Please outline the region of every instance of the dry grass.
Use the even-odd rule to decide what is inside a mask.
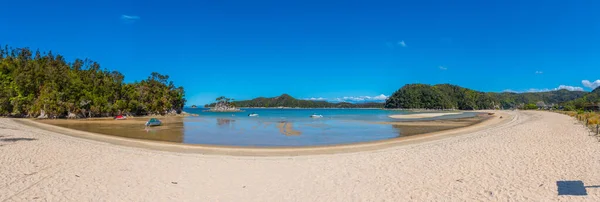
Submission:
[[[575,118],[579,121],[583,123],[582,124],[587,126],[594,134],[598,134],[600,133],[598,130],[600,127],[600,113],[596,112],[582,112],[568,111],[564,112],[558,112]]]

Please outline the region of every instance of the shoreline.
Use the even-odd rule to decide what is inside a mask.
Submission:
[[[204,153],[182,153],[119,145],[56,133],[24,125],[12,119],[0,118],[0,179],[5,182],[0,191],[0,201],[94,201],[100,198],[110,201],[237,201],[244,199],[251,201],[291,201],[295,200],[318,201],[443,201],[447,200],[504,201],[520,200],[545,201],[600,201],[600,189],[596,188],[600,181],[600,149],[597,137],[590,136],[589,130],[575,119],[562,114],[539,111],[503,111],[512,116],[496,120],[495,124],[488,123],[461,132],[420,139],[376,150],[365,150],[361,152],[315,155],[273,156],[208,155]],[[574,187],[586,194],[560,194]]]
[[[396,146],[405,145],[428,141],[436,140],[459,135],[492,127],[512,120],[515,117],[505,112],[499,112],[480,122],[469,126],[429,133],[365,142],[345,144],[318,146],[278,147],[231,146],[200,144],[188,144],[149,140],[121,137],[77,130],[62,127],[44,123],[29,119],[13,119],[15,122],[64,135],[125,146],[156,150],[186,153],[197,153],[217,155],[246,156],[287,156],[312,155],[342,153],[349,153],[382,149]],[[501,113],[505,118],[502,119],[498,118]]]
[[[113,120],[115,116],[109,116],[91,117],[87,117],[69,118],[65,117],[53,118],[42,118],[30,117],[8,116],[1,116],[0,114],[0,118],[19,119],[26,119],[47,120],[102,120],[109,119]],[[128,115],[122,114],[125,116],[133,118],[168,118],[179,117],[181,118],[193,116],[199,116],[199,114],[184,112],[186,111],[183,111],[179,114],[175,114],[155,115]]]

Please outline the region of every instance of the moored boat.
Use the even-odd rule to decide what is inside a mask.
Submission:
[[[127,118],[128,117],[121,115],[116,116],[114,119],[117,120],[126,120]]]
[[[159,126],[163,123],[161,121],[155,118],[151,118],[150,120],[146,122],[145,126]]]
[[[247,115],[250,117],[254,117],[259,115],[256,113],[251,113]]]
[[[309,117],[313,118],[321,118],[324,116],[320,115],[314,114]]]

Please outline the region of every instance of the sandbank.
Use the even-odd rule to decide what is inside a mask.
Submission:
[[[416,119],[429,118],[433,118],[448,115],[458,115],[463,113],[461,112],[450,112],[446,113],[424,113],[406,114],[391,115],[388,117],[392,118],[397,119]]]

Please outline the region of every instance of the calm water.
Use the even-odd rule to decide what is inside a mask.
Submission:
[[[62,124],[58,122],[53,124],[76,129],[125,137],[195,144],[227,145],[240,146],[302,146],[342,144],[371,141],[387,139],[419,133],[450,129],[441,127],[401,127],[388,124],[375,124],[379,122],[400,121],[387,116],[394,114],[407,114],[412,112],[400,111],[393,111],[374,109],[244,109],[244,112],[226,113],[202,112],[206,109],[184,109],[189,113],[199,114],[197,117],[173,118],[163,118],[163,126],[144,129],[142,120],[132,121],[125,124],[112,124],[105,122],[86,121],[85,124],[77,123]],[[448,115],[437,119],[472,117],[476,114],[468,112],[460,115]],[[309,118],[313,114],[323,115],[323,118]],[[248,113],[258,113],[259,117],[249,117]]]

